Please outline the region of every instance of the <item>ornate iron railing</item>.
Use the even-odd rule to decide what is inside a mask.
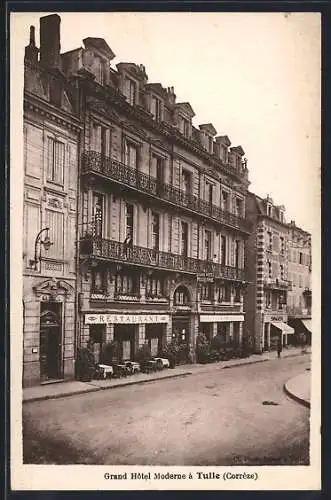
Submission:
[[[179,271],[191,274],[212,273],[217,278],[245,281],[245,270],[229,266],[224,266],[220,264],[208,261],[186,257],[182,255],[170,253],[133,245],[129,245],[115,240],[101,238],[101,237],[88,235],[81,238],[80,243],[80,251],[81,255],[88,256],[92,258],[109,260],[117,262],[131,264],[172,271]]]
[[[266,280],[264,283],[264,287],[269,289],[282,290],[286,291],[287,290],[292,290],[292,282],[287,280],[279,280],[275,279],[277,280]]]
[[[136,189],[145,193],[185,208],[198,214],[212,219],[218,222],[240,230],[246,233],[250,233],[250,224],[247,220],[227,211],[223,210],[215,204],[211,204],[201,199],[194,195],[185,193],[185,192],[169,184],[157,181],[157,179],[115,160],[95,151],[87,151],[83,153],[82,162],[82,172],[85,174],[89,173],[100,174],[112,180],[120,183],[130,188]]]

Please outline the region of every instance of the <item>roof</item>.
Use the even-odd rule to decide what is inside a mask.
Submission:
[[[95,48],[102,52],[108,57],[112,59],[116,56],[103,38],[88,37],[83,40],[83,42],[86,48],[90,47]]]
[[[222,135],[224,136],[217,136],[215,139],[216,143],[221,144],[227,146],[227,147],[231,145],[231,142],[228,136],[226,135]]]
[[[195,116],[195,113],[193,109],[190,104],[191,103],[185,102],[183,103],[178,103],[176,104],[176,108],[178,108],[184,113],[192,118]]]
[[[200,130],[206,131],[208,133],[213,136],[215,136],[217,132],[213,125],[210,123],[206,124],[203,124],[199,125]]]
[[[237,146],[230,148],[231,152],[233,152],[237,153],[241,156],[243,156],[245,153],[242,147],[242,146],[238,145],[240,146]]]

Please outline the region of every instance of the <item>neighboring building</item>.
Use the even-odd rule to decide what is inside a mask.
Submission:
[[[23,361],[23,382],[25,386],[47,381],[74,377],[75,337],[76,269],[76,250],[78,147],[80,127],[77,115],[76,92],[60,71],[60,43],[58,32],[59,16],[48,16],[40,19],[40,56],[34,40],[34,27],[30,28],[30,43],[25,49],[24,72],[24,189],[23,256],[23,310],[24,314]]]
[[[115,54],[102,38],[85,38],[83,47],[60,55],[64,74],[79,86],[81,119],[84,127],[81,151],[79,222],[80,251],[79,274],[79,342],[84,346],[89,338],[94,341],[97,358],[102,343],[115,339],[120,343],[122,359],[133,359],[140,345],[149,342],[153,355],[174,336],[188,346],[188,359],[194,360],[196,335],[200,329],[210,338],[218,332],[227,340],[242,342],[244,320],[243,293],[245,283],[244,260],[244,243],[249,233],[249,227],[244,217],[248,184],[248,172],[242,147],[232,147],[228,136],[218,136],[212,124],[204,124],[196,128],[191,124],[194,112],[189,102],[177,103],[173,87],[165,89],[160,83],[149,83],[145,67],[128,62],[110,66]]]
[[[248,240],[246,251],[247,278],[249,282],[246,292],[245,299],[246,320],[245,325],[247,331],[254,335],[256,352],[261,352],[275,347],[280,336],[284,345],[288,343],[295,330],[287,324],[288,317],[287,312],[288,295],[291,288],[288,272],[288,241],[289,235],[288,226],[284,217],[285,207],[275,205],[270,197],[263,199],[250,192],[247,197],[246,210],[247,218],[253,223],[252,232]]]
[[[289,225],[288,265],[288,275],[292,283],[292,287],[288,295],[288,322],[295,330],[295,342],[302,342],[304,337],[309,342],[311,342],[311,302],[312,298],[311,279],[311,234],[296,226],[293,220]]]

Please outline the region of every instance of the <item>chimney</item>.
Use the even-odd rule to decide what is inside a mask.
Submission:
[[[35,44],[35,28],[34,26],[30,26],[30,36],[29,45],[25,47],[25,58],[33,62],[38,62],[38,53],[39,51]]]
[[[56,68],[60,69],[60,24],[61,20],[60,16],[56,14],[45,16],[40,18],[40,62],[45,66],[52,68]]]

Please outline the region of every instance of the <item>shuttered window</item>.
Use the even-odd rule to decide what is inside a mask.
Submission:
[[[63,185],[64,181],[64,143],[56,140],[48,136],[48,159],[47,178],[49,181],[57,183]]]
[[[64,245],[64,220],[63,213],[49,210],[46,210],[45,214],[46,216],[46,224],[49,229],[49,237],[52,243],[53,243],[50,248],[47,254],[48,257],[58,259],[63,259]]]

